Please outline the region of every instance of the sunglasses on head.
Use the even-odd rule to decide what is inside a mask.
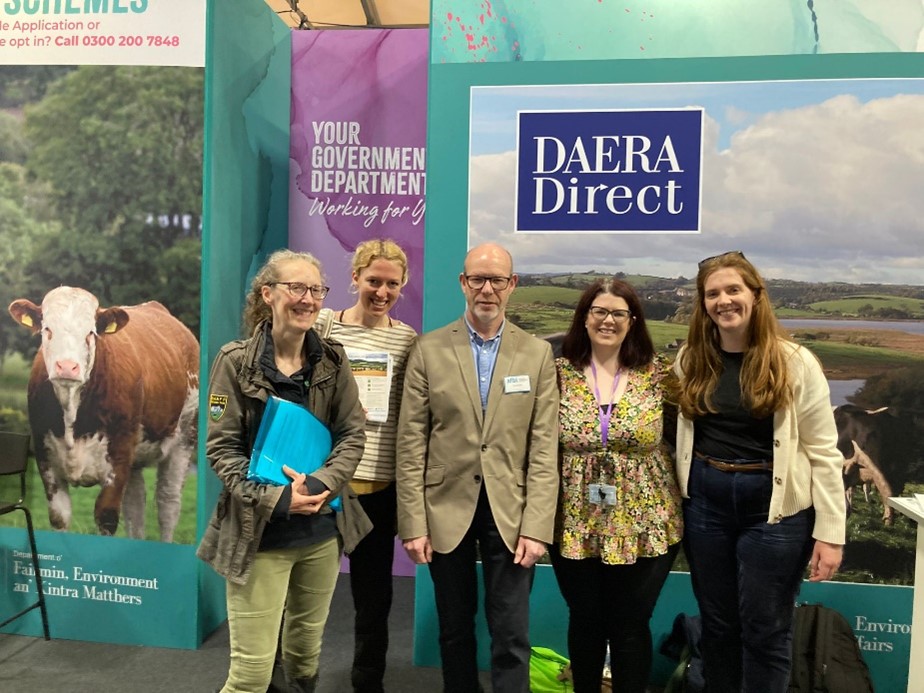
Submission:
[[[698,262],[698,268],[702,268],[705,264],[711,261],[728,256],[737,256],[743,259],[747,259],[746,258],[743,252],[739,250],[729,251],[725,252],[715,255],[707,257]]]

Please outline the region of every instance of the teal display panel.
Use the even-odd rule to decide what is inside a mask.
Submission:
[[[240,316],[244,293],[254,269],[269,251],[287,245],[289,109],[291,64],[291,37],[290,30],[262,0],[223,0],[209,3],[206,78],[206,109],[202,275],[202,381],[200,405],[200,430],[205,431],[208,406],[207,372],[217,350],[225,343],[240,336]],[[202,638],[225,619],[224,581],[202,562],[198,562]],[[199,535],[203,532],[217,499],[220,483],[207,465],[202,435],[199,453]]]
[[[202,640],[195,626],[199,609],[195,586],[200,568],[192,546],[59,532],[38,531],[36,538],[52,638],[188,649],[196,649]],[[14,613],[36,601],[37,593],[26,531],[0,527],[0,576],[11,588],[0,601],[4,613]],[[42,634],[41,613],[36,609],[6,626],[3,632],[34,636]]]
[[[842,613],[854,628],[865,660],[869,666],[876,691],[904,691],[907,685],[907,665],[910,652],[910,617],[913,595],[913,588],[864,585],[849,583],[812,583],[804,582],[799,599],[800,603],[821,603]],[[551,565],[537,565],[530,606],[530,637],[532,645],[546,647],[567,655],[567,608],[560,594]],[[698,610],[691,586],[689,573],[674,572],[669,575],[655,609],[651,622],[654,655],[651,682],[663,686],[678,663],[659,652],[660,646],[671,631],[674,620],[678,614],[697,614]],[[414,663],[418,666],[440,667],[438,624],[434,605],[433,584],[426,566],[418,566],[415,593]],[[479,669],[490,669],[490,641],[483,609],[479,608],[476,623]],[[479,601],[483,598],[481,563],[478,563]]]

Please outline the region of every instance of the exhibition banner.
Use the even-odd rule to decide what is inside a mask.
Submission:
[[[321,260],[331,291],[324,304],[337,310],[351,306],[355,298],[348,293],[351,283],[350,254],[362,240],[391,237],[407,252],[410,279],[392,313],[419,331],[422,320],[423,225],[427,176],[425,158],[428,31],[406,30],[306,31],[292,32],[292,79],[289,244],[292,249],[309,251]]]
[[[5,0],[0,7],[0,65],[132,65],[203,66],[205,55],[205,0]]]
[[[0,274],[0,302],[8,314],[0,323],[0,428],[32,433],[27,499],[37,531],[40,573],[46,583],[51,637],[178,647],[197,647],[198,562],[192,554],[197,537],[198,432],[203,114],[202,56],[177,61],[160,58],[146,66],[114,47],[104,57],[92,46],[76,48],[67,58],[53,48],[27,46],[37,63],[0,65],[0,206],[0,240],[6,250]],[[6,2],[3,10],[23,14],[16,22],[86,21],[90,9],[119,21],[132,16],[132,30],[140,37],[159,33],[170,3]],[[0,613],[13,613],[37,593],[22,513],[1,517]],[[42,632],[37,610],[4,627],[4,632],[38,635]],[[188,2],[172,19],[181,23],[192,8],[200,15],[196,44],[204,45],[204,2]],[[5,501],[15,487],[3,484],[0,495]]]
[[[670,3],[576,2],[567,13],[535,10],[545,3],[503,2],[479,17],[466,3],[435,0],[429,119],[444,131],[468,133],[468,139],[430,137],[428,151],[430,179],[447,180],[467,169],[467,185],[432,186],[428,199],[425,327],[433,329],[457,317],[458,284],[441,269],[458,264],[469,246],[498,241],[511,251],[520,281],[508,304],[508,317],[538,336],[554,337],[568,328],[580,291],[598,277],[617,277],[632,283],[643,297],[646,320],[657,349],[670,360],[686,337],[699,260],[726,251],[741,250],[768,279],[770,297],[786,331],[820,358],[829,382],[844,460],[845,502],[850,508],[844,562],[834,584],[806,585],[802,596],[841,609],[851,622],[879,690],[901,690],[906,686],[910,631],[908,597],[914,576],[915,526],[886,507],[885,498],[924,490],[924,420],[924,287],[921,283],[924,203],[915,186],[924,175],[918,152],[924,144],[918,123],[924,115],[924,56],[916,54],[812,55],[843,48],[850,38],[869,50],[914,50],[924,22],[921,4],[895,3],[905,22],[874,21],[870,3],[779,2],[742,15],[719,2],[707,12]],[[543,131],[522,138],[523,114],[542,114],[554,122],[563,114],[696,110],[702,113],[699,230],[661,228],[642,233],[596,227],[611,201],[618,212],[638,187],[631,170],[614,171],[624,128],[608,127],[582,138]],[[561,214],[547,229],[523,228],[524,173],[531,176],[530,211]],[[657,655],[653,680],[665,679],[672,663]],[[899,595],[886,609],[883,592]],[[667,633],[655,623],[655,643]]]

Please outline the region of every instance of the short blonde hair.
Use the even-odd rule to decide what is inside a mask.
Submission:
[[[354,273],[358,276],[362,270],[368,268],[376,259],[382,259],[396,263],[402,268],[401,286],[407,285],[408,277],[408,263],[406,255],[402,248],[394,241],[390,239],[372,239],[359,244],[354,252],[351,265]]]
[[[262,299],[262,287],[278,281],[280,276],[280,266],[285,263],[296,260],[306,261],[318,269],[323,281],[323,271],[319,260],[311,254],[306,252],[298,252],[287,249],[281,249],[273,252],[267,259],[255,275],[251,283],[250,289],[246,297],[242,317],[242,327],[244,334],[249,336],[262,321],[270,319],[272,314],[271,309]]]

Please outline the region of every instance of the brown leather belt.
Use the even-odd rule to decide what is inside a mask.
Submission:
[[[693,452],[695,457],[703,460],[710,466],[722,472],[757,472],[772,471],[773,467],[772,460],[766,461],[731,463],[723,461],[697,452]]]

